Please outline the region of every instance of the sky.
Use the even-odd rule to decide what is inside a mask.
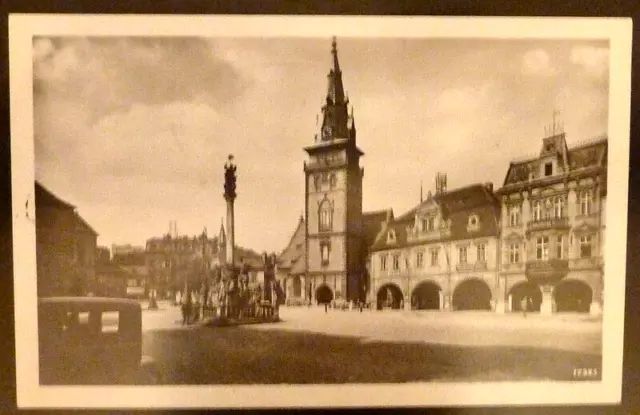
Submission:
[[[331,38],[281,38],[35,37],[33,42],[35,163],[36,179],[59,197],[76,206],[79,214],[99,233],[98,245],[127,244],[144,245],[147,239],[168,233],[170,221],[176,221],[179,235],[217,234],[226,212],[223,196],[223,166],[230,153],[238,165],[235,244],[261,252],[280,252],[286,246],[304,209],[304,161],[307,157],[303,147],[313,144],[327,87],[327,74],[331,66]],[[502,186],[510,161],[536,155],[556,109],[563,124],[569,146],[607,134],[609,81],[609,50],[607,41],[556,40],[408,39],[337,38],[344,85],[354,110],[358,145],[364,152],[363,211],[392,208],[397,216],[420,202],[420,191],[435,191],[435,173],[446,172],[449,190],[475,183],[493,182],[496,189]]]

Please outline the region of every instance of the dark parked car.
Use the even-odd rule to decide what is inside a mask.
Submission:
[[[40,384],[153,384],[159,382],[159,374],[152,359],[142,355],[142,331],[141,306],[137,301],[124,299],[85,297],[52,297],[39,299],[38,306]]]

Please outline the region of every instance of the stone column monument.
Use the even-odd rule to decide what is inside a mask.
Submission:
[[[235,264],[234,259],[234,248],[235,244],[234,235],[234,203],[236,196],[236,166],[233,162],[233,155],[229,155],[227,163],[225,165],[225,172],[224,197],[226,201],[227,211],[226,217],[227,227],[226,259],[226,263],[233,267]]]
[[[233,161],[233,155],[229,155],[225,167],[224,197],[226,201],[227,209],[227,215],[226,219],[227,225],[226,258],[226,262],[222,277],[224,281],[223,285],[226,292],[224,296],[224,304],[222,305],[221,316],[226,317],[235,317],[237,301],[237,285],[236,280],[234,250],[235,245],[234,224],[234,201],[236,197],[236,167]]]

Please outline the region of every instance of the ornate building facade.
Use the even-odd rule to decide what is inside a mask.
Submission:
[[[606,196],[607,160],[607,138],[568,148],[564,132],[544,138],[539,156],[510,164],[503,187],[497,191],[502,207],[501,229],[502,261],[500,280],[499,311],[519,310],[523,296],[529,298],[532,308],[546,314],[558,311],[578,311],[599,314],[602,306]]]
[[[371,282],[369,293],[369,302],[378,308],[452,310],[483,309],[494,310],[497,286],[499,223],[500,204],[494,195],[490,184],[477,184],[449,191],[440,188],[416,207],[403,215],[386,221],[371,248],[370,268]]]

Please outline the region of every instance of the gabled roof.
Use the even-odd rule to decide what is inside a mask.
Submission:
[[[36,207],[40,206],[43,207],[53,207],[63,209],[67,209],[71,210],[75,209],[75,206],[63,200],[56,196],[50,191],[37,181],[35,181],[35,199]]]
[[[284,270],[289,270],[289,274],[303,274],[306,270],[305,233],[305,224],[304,219],[301,215],[296,228],[287,246],[277,258],[278,267]]]
[[[385,222],[393,219],[393,210],[390,209],[371,212],[363,212],[362,217],[362,234],[364,247],[368,248],[373,245]]]
[[[598,137],[598,138],[573,147],[568,149],[567,156],[568,169],[564,173],[569,174],[580,169],[592,167],[606,167],[607,163],[607,137]],[[525,160],[515,161],[510,163],[503,185],[506,186],[529,181],[529,174],[533,173],[533,179],[537,179],[537,165],[540,161],[540,157],[534,157]]]
[[[428,206],[435,203],[441,212],[443,218],[451,221],[449,235],[433,242],[448,240],[461,240],[489,236],[494,236],[498,234],[498,228],[497,221],[499,217],[500,203],[486,184],[474,184],[462,188],[456,189],[434,196],[430,199],[423,202],[406,213],[389,222],[387,226],[380,234],[371,248],[371,251],[375,251],[398,248],[415,245],[424,245],[426,241],[408,241],[407,229],[414,226],[416,213]],[[478,215],[480,226],[478,230],[470,231],[467,228],[470,215]],[[395,235],[394,241],[388,241],[388,234],[392,229]]]
[[[76,222],[77,226],[97,236],[98,234],[79,214],[75,213]]]
[[[262,255],[258,253],[251,249],[235,246],[234,253],[236,265],[244,264],[249,265],[252,270],[261,270],[264,266],[263,259]]]

